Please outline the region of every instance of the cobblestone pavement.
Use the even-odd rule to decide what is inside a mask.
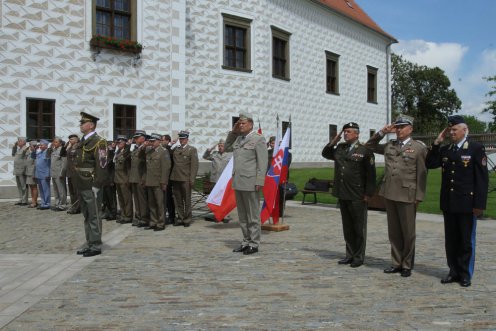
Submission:
[[[241,233],[234,214],[230,224],[216,224],[199,219],[189,228],[168,226],[164,232],[155,232],[104,221],[105,244],[103,254],[92,258],[81,258],[74,253],[84,239],[82,216],[17,207],[11,202],[0,202],[0,326],[4,330],[337,330],[407,330],[496,329],[496,279],[495,274],[496,220],[483,220],[478,223],[476,268],[472,287],[462,288],[457,284],[442,285],[439,281],[447,272],[444,251],[443,226],[439,216],[419,214],[417,226],[417,245],[415,270],[410,278],[384,274],[382,270],[390,264],[385,213],[369,211],[367,254],[365,265],[357,269],[338,265],[336,261],[344,255],[344,245],[339,211],[335,208],[319,206],[301,206],[296,201],[289,204],[285,221],[290,227],[289,232],[263,232],[260,253],[249,256],[233,253],[232,249],[238,246]]]

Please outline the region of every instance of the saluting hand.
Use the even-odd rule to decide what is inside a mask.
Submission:
[[[443,142],[446,136],[449,131],[449,127],[446,127],[438,136],[434,142],[435,145],[438,145]]]
[[[343,131],[342,131],[337,135],[336,135],[330,143],[329,145],[336,145],[342,138]]]

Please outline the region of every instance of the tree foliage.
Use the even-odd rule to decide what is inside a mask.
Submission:
[[[490,125],[491,132],[495,132],[496,131],[496,85],[494,85],[490,87],[492,90],[487,93],[486,96],[491,97],[495,97],[493,100],[490,100],[486,102],[487,107],[485,108],[484,108],[483,112],[487,112],[492,114],[493,116],[493,121]],[[489,82],[496,82],[496,75],[494,76],[484,78]]]
[[[482,133],[486,132],[487,127],[487,123],[484,122],[479,120],[474,116],[470,115],[463,115],[464,119],[468,127],[469,127],[470,133]]]
[[[415,64],[403,59],[401,55],[392,54],[392,105],[393,119],[400,113],[409,115],[415,118],[414,124],[417,133],[428,133],[437,132],[446,126],[447,117],[461,109],[461,102],[453,88],[450,88],[451,84],[449,78],[445,75],[444,71],[437,67],[431,68]]]

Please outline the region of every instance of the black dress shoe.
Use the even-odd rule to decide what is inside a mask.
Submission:
[[[89,250],[84,253],[83,252],[83,257],[90,257],[94,256],[102,254],[101,253],[101,251],[97,251]]]
[[[471,285],[471,281],[467,279],[464,279],[460,280],[460,286],[465,287],[470,287]]]
[[[13,205],[21,205],[22,202],[17,202]]]
[[[247,245],[245,246],[244,247],[243,245],[233,250],[233,252],[243,252],[250,248],[251,247]]]
[[[447,284],[451,283],[459,281],[458,280],[458,278],[450,274],[449,274],[444,278],[440,280],[441,284]]]
[[[29,204],[27,203],[19,203],[20,206],[26,206]]]
[[[353,260],[352,258],[344,258],[339,260],[338,259],[338,264],[350,264],[354,261]]]
[[[68,210],[67,213],[70,214],[80,214],[81,212],[82,211],[74,210]]]
[[[403,277],[410,277],[411,275],[411,269],[405,269],[407,268],[403,269],[402,268],[401,275]]]
[[[79,249],[76,253],[78,255],[82,255],[90,250],[88,249],[90,248],[81,248],[83,249]]]
[[[402,268],[396,267],[390,266],[392,267],[390,267],[386,269],[384,269],[384,273],[390,274],[395,273],[400,273],[402,270]]]
[[[166,229],[162,227],[161,227],[156,227],[155,226],[154,231],[162,231]]]
[[[353,261],[350,265],[350,267],[355,268],[359,267],[363,265],[363,262],[359,261]]]
[[[144,227],[144,230],[155,230],[156,228],[156,226],[148,226]]]
[[[148,227],[150,225],[143,223],[139,223],[137,226],[137,227],[144,228],[144,227]]]
[[[190,227],[191,224],[189,223],[184,223],[183,226],[186,227]]]
[[[184,226],[184,223],[173,223],[173,226],[176,226],[174,227],[179,226]]]
[[[248,249],[247,249],[242,253],[245,255],[250,255],[258,252],[258,248],[257,247],[253,247],[249,246]]]

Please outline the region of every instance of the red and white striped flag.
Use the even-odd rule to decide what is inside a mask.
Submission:
[[[222,221],[236,206],[235,193],[232,187],[233,158],[231,158],[211,192],[206,201],[208,207],[213,213],[217,221]]]

